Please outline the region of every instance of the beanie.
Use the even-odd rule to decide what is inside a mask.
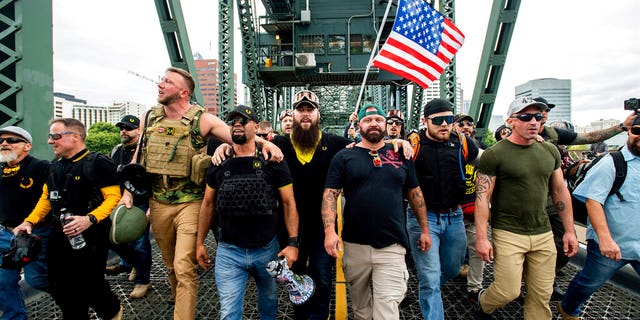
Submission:
[[[442,99],[437,98],[428,102],[424,107],[424,117],[426,118],[431,115],[436,113],[448,111],[453,112],[453,108],[451,103],[449,101]]]

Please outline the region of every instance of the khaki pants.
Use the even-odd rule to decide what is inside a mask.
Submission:
[[[155,238],[162,254],[163,261],[166,267],[172,292],[175,299],[174,319],[180,320],[187,319],[194,319],[197,299],[198,286],[197,265],[195,254],[195,247],[198,217],[201,200],[178,204],[164,204],[154,200],[150,200],[151,223]]]
[[[552,315],[549,305],[551,295],[553,288],[556,251],[552,231],[537,235],[522,235],[502,230],[492,229],[494,253],[494,281],[480,297],[480,303],[483,311],[489,314],[504,306],[519,296],[521,289],[521,283],[523,272],[527,291],[524,306],[524,319],[551,319]]]
[[[396,244],[380,249],[376,249],[370,246],[344,242],[343,266],[345,277],[348,283],[350,296],[355,319],[385,319],[399,319],[399,304],[403,299],[406,291],[409,276],[405,262],[406,249],[402,245]]]

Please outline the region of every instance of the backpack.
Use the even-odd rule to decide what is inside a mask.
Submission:
[[[411,145],[414,152],[413,159],[415,161],[421,146],[420,141],[420,132],[412,132],[407,138]],[[457,134],[461,145],[461,152],[464,159],[468,161],[468,144],[466,136],[463,134],[458,133],[454,131],[452,134],[455,133]]]
[[[573,194],[574,191],[577,187],[584,179],[588,171],[607,154],[604,154],[599,156],[589,163],[581,164],[578,169],[574,178],[568,179],[568,188],[571,193],[574,219],[574,221],[586,225],[588,216],[587,209],[585,203],[577,199]],[[620,194],[619,190],[622,186],[626,178],[627,172],[627,164],[622,153],[619,151],[612,151],[608,153],[612,156],[615,169],[615,178],[611,188],[608,194],[610,196],[615,194],[621,202],[625,201],[624,197]]]

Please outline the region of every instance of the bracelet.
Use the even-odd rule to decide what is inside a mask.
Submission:
[[[297,248],[299,247],[299,240],[297,236],[295,237],[289,237],[288,240],[288,246],[291,246]]]

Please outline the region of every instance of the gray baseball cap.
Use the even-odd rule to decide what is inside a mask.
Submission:
[[[32,138],[31,134],[24,129],[16,126],[8,126],[1,129],[0,128],[0,133],[11,133],[19,136],[25,139],[26,140],[30,143],[32,143]]]

